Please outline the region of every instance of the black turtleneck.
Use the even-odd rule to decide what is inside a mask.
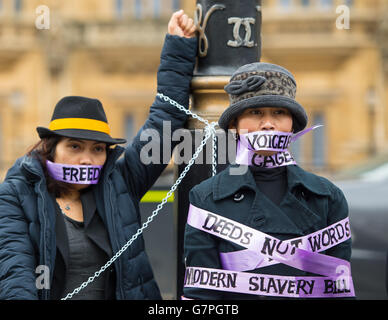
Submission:
[[[249,166],[249,167],[259,189],[262,193],[274,203],[279,206],[287,190],[287,167],[270,168],[272,169]]]

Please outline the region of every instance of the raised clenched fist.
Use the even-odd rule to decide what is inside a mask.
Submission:
[[[195,37],[196,26],[194,25],[194,21],[185,14],[183,10],[179,10],[172,15],[168,24],[168,33],[172,35],[175,35],[187,38],[190,38]]]

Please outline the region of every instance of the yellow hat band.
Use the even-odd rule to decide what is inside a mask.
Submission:
[[[60,119],[56,119],[50,122],[49,129],[55,131],[53,130],[72,129],[76,129],[89,130],[101,132],[105,133],[110,135],[110,129],[108,124],[102,121],[97,120],[93,119],[79,118],[64,118]]]

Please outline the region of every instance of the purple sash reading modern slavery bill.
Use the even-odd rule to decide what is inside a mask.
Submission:
[[[304,298],[324,298],[351,297],[355,296],[349,261],[318,253],[348,240],[351,236],[348,218],[340,221],[323,229],[303,237],[283,241],[242,224],[214,213],[190,205],[187,223],[193,227],[246,248],[246,250],[220,254],[220,259],[223,269],[216,269],[196,267],[187,267],[184,284],[189,287],[265,296]],[[257,269],[277,263],[282,263],[301,270],[322,275],[317,277],[301,277],[272,275],[244,272],[244,271]]]

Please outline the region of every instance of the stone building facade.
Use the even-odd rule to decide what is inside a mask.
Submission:
[[[0,175],[1,179],[17,157],[23,155],[38,139],[35,129],[38,125],[48,126],[54,104],[65,95],[78,95],[96,97],[102,101],[106,110],[113,136],[131,139],[144,122],[156,92],[156,75],[160,53],[169,18],[172,12],[182,7],[192,16],[195,8],[195,0],[86,0],[46,1],[43,8],[41,0],[0,0],[0,147]],[[292,150],[302,166],[323,174],[334,174],[355,165],[386,154],[388,148],[388,0],[263,0],[262,61],[283,65],[295,74],[298,84],[297,100],[307,109],[311,125],[319,123],[326,125],[314,133],[306,136]],[[349,26],[346,25],[346,11],[342,5],[349,9]]]

